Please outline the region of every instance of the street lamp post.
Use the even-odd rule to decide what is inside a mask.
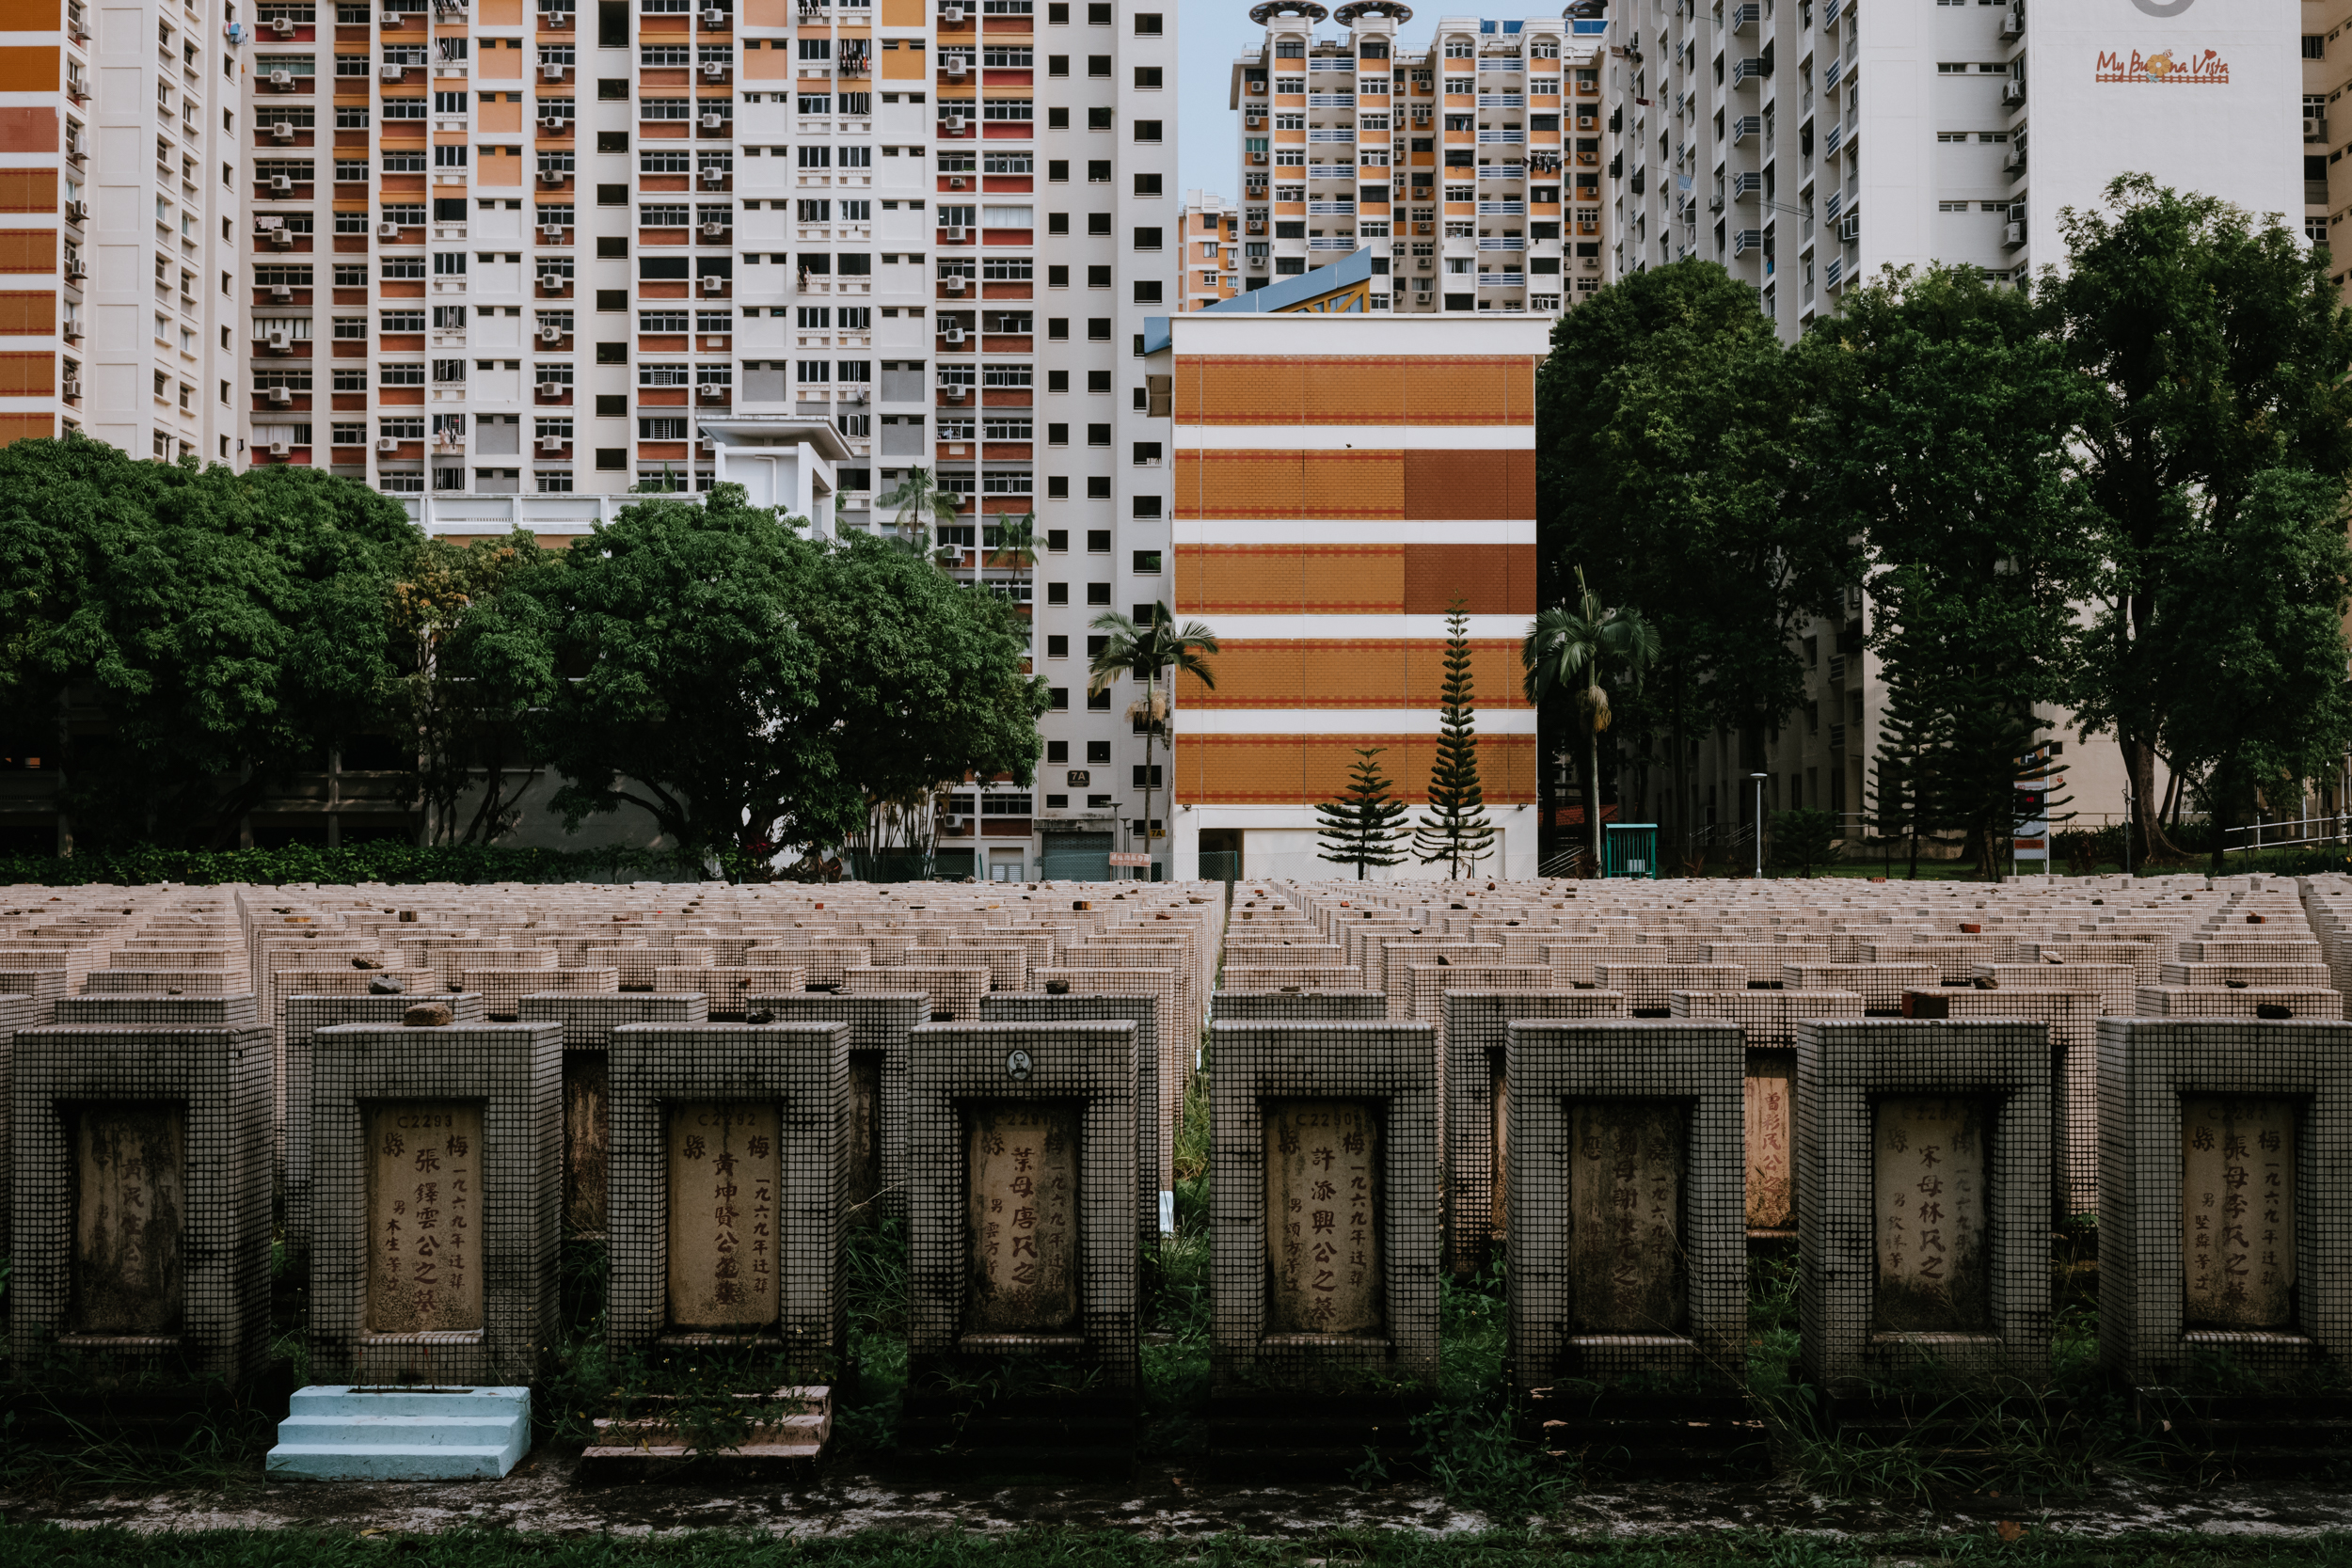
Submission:
[[[1750,777],[1755,786],[1755,875],[1757,880],[1761,879],[1762,864],[1764,784],[1769,775],[1761,771],[1751,773]]]

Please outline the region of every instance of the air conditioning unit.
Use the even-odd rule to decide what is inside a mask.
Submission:
[[[727,225],[714,221],[702,223],[699,227],[699,233],[703,239],[713,241],[723,238],[727,230]]]
[[[554,382],[541,382],[536,385],[535,391],[538,401],[558,401],[564,395],[566,388],[563,384]]]
[[[68,260],[64,264],[63,274],[70,280],[79,280],[87,276],[87,266],[79,258]]]
[[[568,11],[550,11],[543,13],[543,24],[550,30],[567,30],[571,27],[573,20],[572,13]]]
[[[291,193],[294,183],[291,177],[283,175],[271,176],[269,188],[273,195],[285,195]]]
[[[704,79],[710,81],[723,80],[726,73],[727,68],[723,62],[716,61],[706,61],[701,64],[701,73]]]
[[[294,290],[290,284],[280,282],[269,285],[271,299],[279,302],[292,302]]]
[[[399,224],[387,221],[379,223],[376,227],[376,234],[379,239],[387,241],[395,241],[400,237],[401,230]]]
[[[961,80],[967,73],[967,64],[960,55],[944,61],[942,67],[942,74],[951,80]]]
[[[717,294],[725,292],[728,286],[728,279],[716,277],[704,277],[698,280],[700,292],[705,294]]]
[[[543,272],[538,275],[536,281],[542,289],[561,289],[567,286],[570,279],[558,273],[552,272]]]
[[[728,25],[729,17],[727,12],[720,8],[713,7],[704,8],[700,13],[701,25],[707,28],[723,27]]]
[[[379,14],[379,24],[383,28],[395,28],[404,24],[405,13],[395,11],[386,11]]]
[[[78,166],[86,161],[87,155],[86,142],[77,137],[68,139],[66,153],[69,160]]]
[[[966,14],[965,8],[959,4],[949,4],[941,6],[939,19],[942,23],[951,24],[960,24],[965,20]]]
[[[698,182],[701,188],[707,190],[717,190],[724,188],[730,177],[727,171],[709,169],[701,170],[698,179]]]
[[[267,350],[272,353],[286,353],[290,345],[289,334],[281,330],[276,330],[267,334],[264,341]]]
[[[560,185],[571,177],[567,171],[550,168],[542,168],[538,174],[539,182],[544,184],[552,185]]]
[[[964,400],[967,390],[962,385],[941,384],[938,389],[941,402],[957,403]]]
[[[1710,213],[1719,214],[1724,211],[1724,195],[1720,192],[1716,192],[1709,195],[1708,201],[1708,208]]]
[[[294,31],[294,24],[291,18],[281,16],[271,19],[269,25],[277,37],[280,39],[291,38]]]
[[[1581,270],[1595,271],[1599,270],[1600,262],[1598,257],[1585,257],[1581,260],[1579,263]]]
[[[537,441],[538,451],[543,453],[560,453],[567,443],[563,437],[554,436],[540,436]]]
[[[706,131],[717,131],[724,128],[726,121],[725,116],[713,112],[706,112],[699,117],[699,127]]]
[[[79,399],[83,393],[81,384],[77,379],[66,378],[61,382],[61,395],[68,399]]]
[[[945,227],[941,231],[943,243],[962,243],[966,237],[965,227],[959,225]]]
[[[950,134],[961,134],[965,127],[965,117],[959,112],[946,116],[944,121],[945,129]]]
[[[948,294],[961,294],[966,292],[967,280],[961,277],[952,277],[943,280],[943,288]]]
[[[2004,169],[2012,173],[2024,170],[2026,166],[2027,159],[2026,150],[2022,146],[2011,146],[2004,156]]]
[[[1999,35],[2003,40],[2013,40],[2022,36],[2024,24],[2022,13],[2013,8],[2005,13],[2001,20]]]
[[[964,176],[951,176],[948,181],[949,188],[959,190],[967,188],[968,181]]]
[[[274,71],[269,73],[268,80],[270,87],[275,90],[282,91],[291,89],[294,84],[294,74],[289,71]]]
[[[375,444],[375,450],[381,453],[393,453],[397,451],[400,444],[395,438],[385,436],[378,439]]]
[[[294,139],[295,128],[291,122],[280,121],[273,124],[271,128],[272,138],[278,142],[290,143]]]
[[[266,401],[273,405],[286,405],[292,403],[292,391],[284,386],[274,386],[266,388]]]
[[[288,443],[282,440],[273,440],[270,444],[268,450],[270,456],[282,458],[288,456],[290,449]]]
[[[705,384],[697,388],[698,400],[705,403],[723,403],[729,400],[730,388],[726,386]]]
[[[2002,103],[2007,106],[2013,106],[2024,103],[2026,100],[2026,84],[2021,80],[2013,79],[2004,84],[2002,91]]]
[[[542,63],[542,81],[553,83],[561,83],[567,80],[570,68],[560,63]]]
[[[1252,129],[1262,128],[1264,122],[1263,115],[1250,114],[1245,117],[1246,126]]]
[[[291,230],[281,229],[275,229],[268,231],[267,237],[273,249],[287,250],[292,248],[294,242],[294,237]]]
[[[81,200],[72,200],[65,204],[65,215],[69,221],[84,224],[87,223],[88,214],[87,202]]]
[[[387,63],[379,66],[379,76],[381,80],[397,83],[404,80],[405,68],[398,64]]]
[[[951,346],[959,346],[966,342],[967,335],[963,327],[959,324],[953,324],[946,327],[942,333],[943,341]]]
[[[2004,230],[2004,243],[2007,247],[2015,248],[2025,245],[2025,226],[2023,222],[2012,221],[2006,224]]]
[[[1266,230],[1266,223],[1263,220],[1250,220],[1246,223],[1246,232],[1255,234],[1263,234]]]

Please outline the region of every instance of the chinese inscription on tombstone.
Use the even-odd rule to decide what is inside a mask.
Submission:
[[[1743,1088],[1746,1158],[1745,1223],[1752,1229],[1788,1229],[1795,1225],[1791,1150],[1791,1109],[1794,1101],[1795,1053],[1774,1051],[1751,1053]]]
[[[972,1269],[968,1330],[978,1333],[1026,1334],[1075,1332],[1080,1313],[1077,1210],[1081,1106],[1074,1103],[1005,1102],[972,1107],[966,1123],[967,1221]]]
[[[880,1217],[871,1206],[882,1192],[882,1053],[876,1051],[851,1052],[850,1061],[850,1144],[847,1206],[853,1217],[869,1222]]]
[[[372,1250],[368,1302],[368,1329],[375,1335],[478,1330],[484,1326],[484,1291],[479,1236],[484,1112],[482,1105],[458,1102],[394,1102],[370,1106],[364,1117],[369,1161],[369,1201]]]
[[[1582,1101],[1572,1107],[1568,1119],[1570,1157],[1570,1259],[1575,1329],[1583,1334],[1670,1334],[1685,1326],[1687,1290],[1679,1238],[1686,1141],[1682,1107],[1661,1101]]]
[[[2289,1327],[2295,1281],[2295,1105],[2288,1099],[2185,1095],[2183,1101],[2183,1242],[2186,1278],[2185,1320],[2193,1324],[2241,1329]]]
[[[1380,1132],[1375,1108],[1366,1101],[1318,1101],[1268,1103],[1264,1112],[1267,1245],[1272,1284],[1266,1329],[1277,1334],[1378,1335],[1384,1327],[1385,1299],[1379,1232]]]
[[[565,1172],[564,1227],[576,1233],[602,1233],[607,1220],[607,1173],[609,1131],[608,1060],[604,1051],[568,1053],[564,1063]]]
[[[1974,1097],[1909,1096],[1885,1099],[1876,1106],[1875,1212],[1879,1271],[1875,1301],[1875,1327],[1895,1332],[1989,1332],[1992,1323],[1986,1202],[1989,1132],[1986,1106]]]
[[[184,1113],[176,1105],[143,1101],[85,1105],[74,1117],[75,1178],[71,1287],[73,1328],[82,1334],[123,1336],[163,1336],[179,1330],[183,1305],[182,1221],[185,1178]]]
[[[781,1312],[775,1239],[779,1187],[778,1117],[772,1102],[687,1102],[672,1106],[669,1119],[668,1254],[670,1316],[673,1326],[687,1329],[740,1330],[763,1328],[776,1322]]]

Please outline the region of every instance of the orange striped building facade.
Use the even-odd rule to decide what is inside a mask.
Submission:
[[[1314,806],[1344,791],[1357,749],[1375,746],[1400,799],[1421,805],[1436,755],[1449,609],[1468,612],[1482,783],[1502,850],[1481,869],[1518,877],[1534,874],[1537,759],[1534,712],[1522,696],[1517,651],[1536,609],[1534,376],[1549,331],[1544,319],[1185,313],[1171,321],[1173,610],[1216,630],[1215,689],[1188,678],[1177,688],[1172,831],[1176,876],[1192,876],[1200,851],[1240,850],[1246,876],[1327,878],[1340,869],[1317,859]],[[1391,876],[1435,874],[1408,864]]]

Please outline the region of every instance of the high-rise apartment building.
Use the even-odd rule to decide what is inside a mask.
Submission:
[[[1090,696],[1086,668],[1107,610],[1147,621],[1168,598],[1166,393],[1143,371],[1143,318],[1171,309],[1183,241],[1173,184],[1176,10],[1127,0],[263,0],[249,15],[29,0],[0,20],[1,440],[78,428],[138,453],[326,467],[400,498],[431,533],[465,539],[521,527],[562,546],[644,490],[703,491],[723,476],[814,517],[820,531],[894,527],[876,500],[919,467],[961,501],[962,518],[932,540],[951,571],[1024,604],[1054,701],[1037,788],[977,780],[956,794],[944,861],[984,877],[1100,872],[1110,851],[1151,844],[1141,812],[1151,759],[1119,686]],[[1037,513],[1035,559],[986,548],[989,521]]]
[[[1601,154],[1601,20],[1441,18],[1429,43],[1408,45],[1397,34],[1414,13],[1396,0],[1350,0],[1333,11],[1311,0],[1265,0],[1249,13],[1266,31],[1262,46],[1234,62],[1231,103],[1240,113],[1241,286],[1245,291],[1308,271],[1363,246],[1374,250],[1373,309],[1464,313],[1485,310],[1556,313],[1601,285],[1605,249]],[[1338,22],[1342,36],[1316,36],[1326,19]]]
[[[238,113],[237,57],[213,5],[114,8],[67,0],[27,0],[0,10],[0,441],[79,431],[144,457],[228,457],[238,426],[231,404],[237,365],[228,340],[241,262],[232,233],[238,205],[236,156],[230,144]]]
[[[1239,207],[1221,197],[1192,190],[1185,193],[1180,223],[1183,244],[1179,264],[1177,309],[1183,311],[1203,309],[1239,292]]]

